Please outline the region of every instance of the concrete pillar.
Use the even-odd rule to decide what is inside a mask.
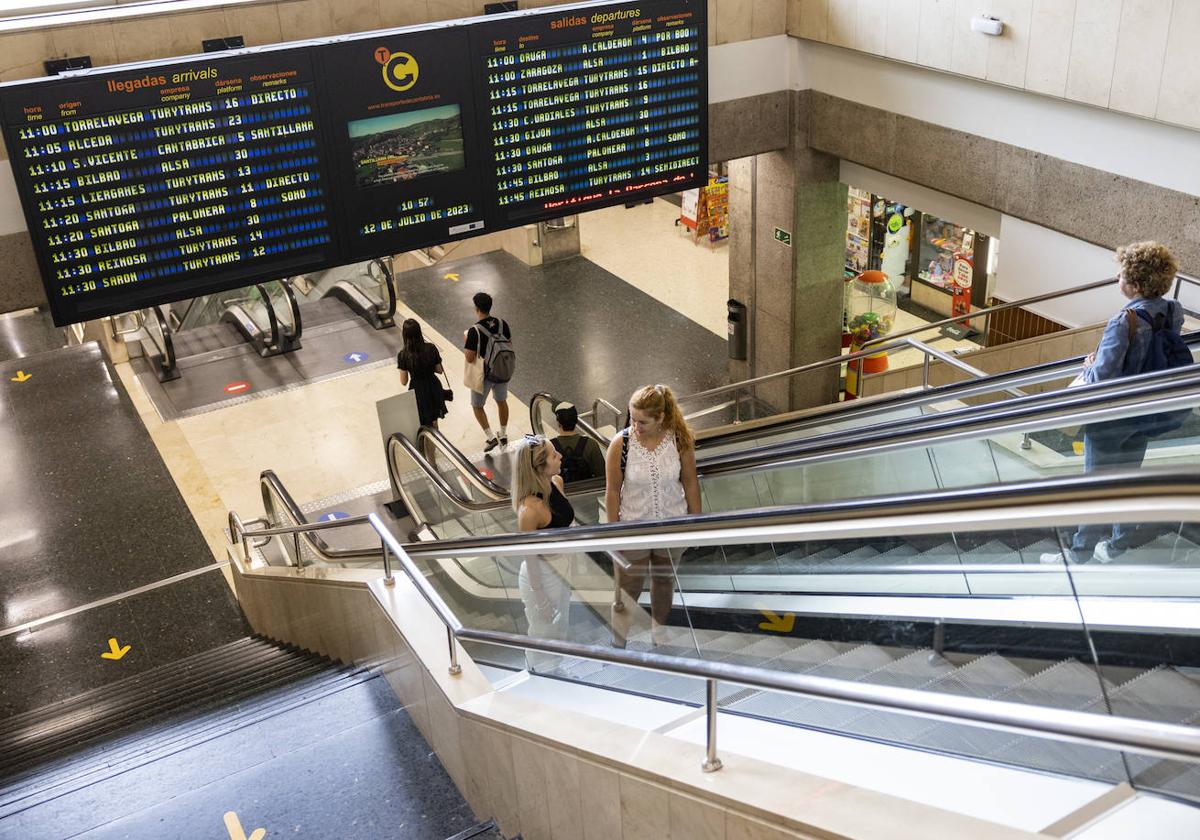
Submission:
[[[846,215],[846,187],[838,182],[838,160],[806,146],[806,125],[793,125],[792,143],[787,149],[730,161],[730,204],[732,232],[730,246],[730,295],[750,306],[750,350],[748,362],[730,362],[731,381],[759,376],[837,355],[840,349],[843,269]],[[756,396],[781,411],[829,403],[836,392],[838,369],[834,366],[824,372],[758,385]],[[776,229],[791,236],[790,246],[776,238]]]

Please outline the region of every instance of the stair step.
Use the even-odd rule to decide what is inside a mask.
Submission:
[[[147,730],[139,728],[112,741],[94,744],[89,748],[66,756],[48,765],[42,765],[0,791],[0,818],[36,804],[39,797],[58,796],[247,727],[355,686],[376,676],[360,672],[351,673],[335,672],[333,679],[327,674],[319,674],[306,680],[279,685],[262,694],[243,698],[235,706],[218,706],[192,718],[174,719],[161,722]]]
[[[144,741],[145,727],[163,728],[167,719],[183,716],[203,717],[203,713],[297,681],[322,675],[328,680],[341,674],[328,659],[273,645],[265,640],[240,641],[164,666],[55,704],[52,708],[21,716],[0,741],[0,779],[5,779],[9,787],[29,770],[103,739],[118,738],[131,727],[140,727]]]

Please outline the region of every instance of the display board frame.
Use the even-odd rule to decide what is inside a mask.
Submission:
[[[645,2],[588,2],[305,41],[93,68],[65,75],[0,84],[0,124],[52,317],[60,326],[411,250],[700,186],[707,182],[708,154],[707,4],[701,0],[649,0]],[[231,75],[220,68],[278,65],[290,61],[306,65],[313,122],[311,171],[319,182],[325,241],[272,255],[258,254],[258,246],[243,250],[236,234],[232,246],[203,238],[236,226],[244,216],[232,215],[195,228],[204,251],[226,246],[242,257],[219,265],[216,258],[184,261],[178,269],[136,267],[183,257],[185,231],[166,231],[166,243],[134,226],[130,237],[117,242],[129,252],[115,261],[103,257],[98,242],[63,252],[64,238],[46,226],[38,189],[84,190],[81,178],[51,184],[34,172],[21,131],[31,126],[148,109],[168,109],[169,79],[184,77],[181,102],[214,101],[223,95],[218,87],[209,92],[203,85]],[[549,46],[594,45],[597,52],[624,50],[624,63],[642,61],[646,74],[661,73],[654,62],[672,59],[654,52],[655,43],[638,53],[622,39],[637,38],[637,29],[678,33],[682,15],[694,29],[690,83],[660,84],[693,106],[695,134],[687,138],[688,153],[679,152],[676,160],[695,160],[695,166],[669,172],[664,178],[642,177],[600,191],[589,185],[595,166],[598,179],[627,174],[676,153],[669,136],[647,136],[645,149],[626,149],[617,162],[627,169],[609,174],[614,152],[599,148],[596,162],[585,162],[579,179],[563,185],[587,185],[566,200],[524,207],[516,214],[499,203],[499,170],[485,64],[501,40],[512,45],[512,55]],[[350,103],[359,92],[348,87],[343,75],[346,57],[365,46],[455,40],[464,44],[462,53],[447,47],[432,61],[422,57],[427,81],[441,70],[454,77],[461,90],[430,110],[458,105],[461,156],[455,154],[449,110],[429,115],[426,121],[441,133],[436,155],[424,154],[404,131],[412,122],[399,107],[410,76],[415,84],[418,72],[395,62],[396,49],[387,49],[361,71],[380,75],[400,99],[376,100],[382,120]],[[640,127],[654,105],[645,89],[635,90],[632,82],[624,93],[604,90],[601,107],[626,108]],[[396,117],[397,138],[409,144],[393,153],[360,148],[377,133],[372,119],[390,131],[389,114]],[[459,189],[465,201],[439,208],[438,224],[413,223],[402,214],[449,201]],[[142,165],[116,168],[121,179],[133,172],[141,185],[160,175],[164,184],[186,184],[188,179],[169,178],[164,168],[151,177]],[[392,214],[387,233],[368,240],[359,235],[371,213],[383,218]],[[438,194],[431,205],[412,207],[414,190]],[[124,263],[136,270],[108,277],[97,274],[97,265],[121,270]],[[138,218],[154,209],[150,207],[121,207],[128,218]],[[472,206],[458,218],[444,214],[464,203]],[[430,94],[415,88],[410,96],[414,102]],[[72,275],[78,264],[87,267],[89,275]],[[100,88],[120,98],[101,101]],[[637,150],[647,161],[627,164]],[[32,108],[40,109],[41,119],[29,123]],[[360,123],[359,134],[347,134],[350,123]],[[578,107],[580,112],[592,116],[592,105]],[[311,238],[296,234],[295,243],[308,243]],[[93,281],[105,279],[113,284],[97,286]],[[128,262],[145,256],[151,263]],[[356,189],[354,178],[369,190]],[[151,215],[148,224],[162,221]]]

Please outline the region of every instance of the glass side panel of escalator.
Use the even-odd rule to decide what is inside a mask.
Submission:
[[[467,627],[522,633],[531,637],[628,648],[798,674],[1100,714],[1110,713],[1194,727],[1200,717],[1200,661],[1187,616],[1200,602],[1200,595],[1181,596],[1175,587],[1183,571],[1200,576],[1200,563],[1183,566],[1187,554],[1137,566],[1142,585],[1117,596],[1076,596],[1082,577],[1106,575],[1130,579],[1118,562],[1092,565],[1041,561],[1067,548],[1076,525],[1065,522],[1047,526],[939,531],[928,525],[920,535],[817,536],[785,545],[758,541],[720,545],[720,554],[687,546],[686,534],[669,550],[670,562],[651,562],[639,598],[629,572],[646,572],[637,553],[617,553],[617,576],[610,555],[595,553],[488,555],[468,559],[502,566],[505,586],[488,588],[462,570],[463,556],[419,560],[435,587]],[[1145,787],[1200,800],[1200,773],[1194,764],[1120,754],[1114,751],[729,684],[719,688],[722,710],[849,736],[1113,783],[1133,780]],[[741,591],[716,594],[692,589],[688,580],[733,556],[743,569],[775,564],[780,556],[803,557],[803,563],[850,575],[869,566],[875,578],[941,577],[954,582],[922,593],[905,583],[869,596]],[[684,703],[702,703],[704,681],[535,651],[513,657],[500,663],[548,676]],[[976,594],[971,582],[987,575],[1023,576],[1017,595]],[[1157,539],[1188,533],[1190,527],[1140,514],[1140,528]],[[672,590],[670,611],[656,610],[650,590],[657,586]],[[990,545],[988,557],[972,553],[980,545]],[[474,654],[488,662],[488,649]]]

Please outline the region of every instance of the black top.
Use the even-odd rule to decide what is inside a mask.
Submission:
[[[548,505],[551,516],[549,523],[542,527],[549,528],[562,528],[570,526],[575,519],[573,507],[569,500],[560,492],[555,484],[551,481],[551,491]],[[536,493],[537,498],[543,498],[542,493]]]
[[[481,357],[486,357],[489,338],[487,332],[498,333],[508,339],[512,339],[511,330],[507,322],[490,315],[479,322],[466,332],[465,350],[475,351]],[[475,329],[476,325],[483,329]]]
[[[406,349],[401,349],[397,355],[397,368],[408,372],[414,377],[420,377],[425,378],[436,377],[436,366],[441,364],[442,360],[436,346],[425,341],[417,354],[412,354]]]
[[[435,368],[442,363],[439,351],[432,343],[424,342],[418,352],[414,354],[403,348],[397,355],[397,367],[410,373],[408,389],[415,392],[420,423],[427,426],[447,415],[445,392]]]

